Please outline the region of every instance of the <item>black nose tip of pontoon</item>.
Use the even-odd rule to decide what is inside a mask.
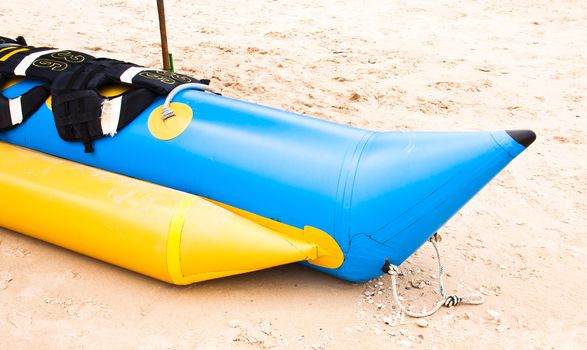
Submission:
[[[536,139],[536,134],[531,130],[507,130],[506,133],[518,143],[526,148],[533,143]]]

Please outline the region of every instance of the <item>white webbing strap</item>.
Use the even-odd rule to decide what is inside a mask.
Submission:
[[[17,76],[24,76],[26,75],[26,71],[30,66],[33,62],[41,56],[60,51],[64,51],[61,49],[50,49],[29,54],[20,62],[14,70],[14,74]]]
[[[122,101],[122,96],[114,98],[105,100],[102,106],[102,112],[100,120],[101,124],[102,131],[104,135],[114,136],[117,132],[120,117]]]
[[[124,72],[120,77],[120,81],[127,84],[132,84],[132,81],[135,76],[140,73],[144,71],[150,71],[154,70],[154,69],[142,67],[131,67],[124,71]]]
[[[21,100],[21,96],[9,100],[9,108],[12,125],[16,125],[22,123],[23,119],[23,116]]]

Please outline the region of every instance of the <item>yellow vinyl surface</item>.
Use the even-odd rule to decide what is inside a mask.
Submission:
[[[343,255],[335,241],[327,234],[309,226],[302,230],[192,195],[10,145],[0,142],[0,226],[58,245],[107,262],[174,284],[184,284],[257,270],[304,260],[320,266],[334,268],[342,265]]]

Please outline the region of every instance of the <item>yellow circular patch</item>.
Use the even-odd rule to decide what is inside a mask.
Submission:
[[[170,103],[170,107],[174,112],[176,116],[168,118],[164,121],[162,117],[163,104],[151,112],[148,122],[148,127],[151,134],[156,138],[162,140],[170,140],[178,136],[185,131],[192,121],[193,113],[192,109],[186,104],[177,102]]]

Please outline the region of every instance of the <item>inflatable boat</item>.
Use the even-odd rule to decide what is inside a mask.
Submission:
[[[401,264],[514,158],[533,142],[536,136],[530,130],[477,132],[374,132],[250,103],[211,93],[200,83],[174,86],[173,90],[157,95],[122,128],[109,127],[113,107],[117,121],[129,105],[127,96],[140,74],[159,71],[133,66],[124,68],[115,83],[95,89],[103,100],[100,121],[105,137],[85,139],[84,145],[67,138],[54,111],[59,106],[54,99],[67,100],[50,89],[51,96],[27,114],[23,95],[47,85],[47,81],[29,76],[30,67],[47,66],[46,62],[73,55],[71,50],[43,49],[24,58],[1,88],[13,121],[19,121],[18,126],[0,132],[1,141],[71,161],[67,166],[61,163],[60,168],[75,168],[78,163],[171,189],[208,199],[210,203],[246,218],[256,217],[299,230],[310,227],[331,237],[343,256],[339,262],[325,265],[305,263],[334,276],[351,281],[366,281],[382,274],[381,268],[387,258],[394,265]],[[58,238],[60,231],[56,229],[38,235],[43,239],[65,246],[71,240],[81,240],[71,248],[94,257],[101,254],[121,255],[108,261],[124,266],[125,250],[133,245],[133,239],[109,253],[110,245],[86,246],[86,239],[73,234]],[[198,232],[207,237],[215,231],[214,214],[205,215],[189,212],[200,219]],[[86,193],[58,181],[47,183],[39,181],[39,190],[50,185],[55,191],[43,191],[45,198],[64,191]],[[2,220],[1,224],[19,231],[32,231],[19,228],[20,215]],[[248,242],[251,230],[241,230],[225,241],[227,246],[233,247],[234,235],[243,235],[237,241]],[[19,155],[3,146],[0,150],[0,157],[17,160]],[[105,216],[101,229],[107,232],[117,226]],[[50,199],[37,197],[38,202],[50,206]],[[252,243],[242,245],[243,250],[255,251]],[[97,208],[94,214],[97,221],[105,213]],[[24,45],[11,43],[12,50],[24,49]],[[35,231],[43,231],[42,216]],[[139,196],[137,200],[149,203],[148,196]],[[18,169],[26,176],[28,167],[24,165]],[[214,260],[214,253],[198,252]],[[75,79],[80,70],[68,73]],[[143,251],[145,260],[153,252]],[[146,206],[143,215],[152,217]],[[169,215],[159,220],[172,220]],[[210,232],[205,233],[209,220]]]
[[[122,267],[171,283],[182,285],[271,267],[303,260],[318,266],[333,268],[340,266],[343,259],[342,252],[330,235],[311,227],[299,229],[252,215],[243,215],[237,211],[226,209],[200,197],[64,160],[0,142],[0,226],[8,228]]]

